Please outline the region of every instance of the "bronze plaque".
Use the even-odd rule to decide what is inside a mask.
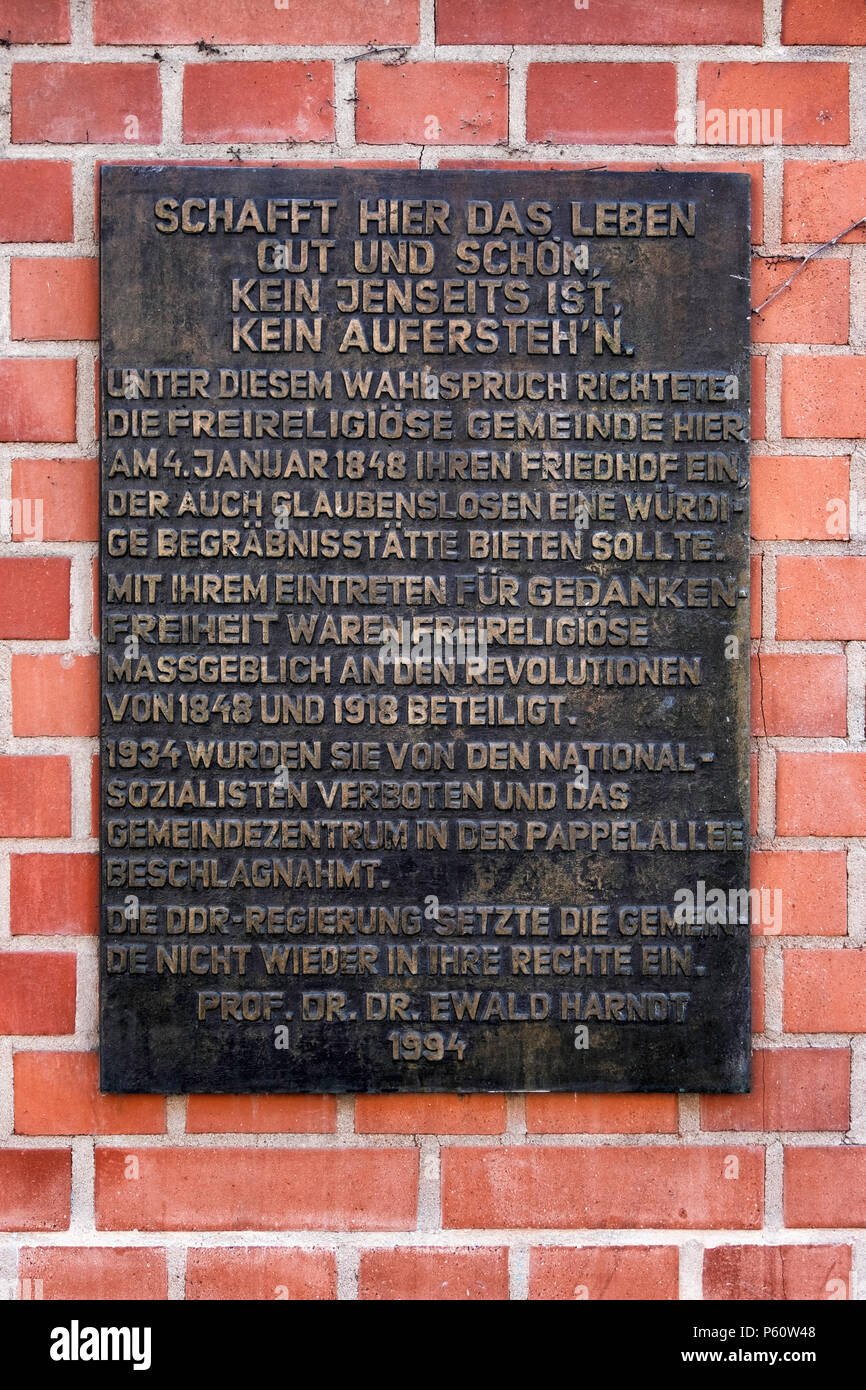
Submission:
[[[720,173],[423,172],[175,167],[104,167],[101,188],[102,435],[101,1076],[105,1091],[739,1091],[749,1089],[748,702],[749,185],[746,176]]]

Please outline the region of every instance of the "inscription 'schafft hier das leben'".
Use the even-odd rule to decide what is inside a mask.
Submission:
[[[101,1080],[106,1091],[739,1091],[749,1089],[748,663],[749,179],[722,173],[418,172],[107,166],[101,173],[102,459]]]

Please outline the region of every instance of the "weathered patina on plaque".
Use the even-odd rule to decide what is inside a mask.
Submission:
[[[747,1090],[749,1085],[748,732],[749,185],[746,176],[719,173],[419,172],[184,167],[103,168],[101,192],[102,433],[101,1078],[106,1091]]]

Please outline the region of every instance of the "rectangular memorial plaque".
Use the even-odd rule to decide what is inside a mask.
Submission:
[[[105,1091],[745,1091],[749,1084],[748,748],[748,178],[723,173],[392,172],[188,167],[103,168],[101,196],[102,423],[101,1076]]]

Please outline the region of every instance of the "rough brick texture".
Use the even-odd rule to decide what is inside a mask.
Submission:
[[[385,1300],[458,1301],[501,1300],[508,1297],[508,1256],[505,1248],[458,1250],[416,1249],[366,1250],[361,1256],[358,1295],[361,1300]]]
[[[784,0],[783,9],[782,38],[784,43],[794,45],[817,44],[866,45],[866,14],[859,0]]]
[[[503,1132],[506,1117],[504,1097],[492,1095],[456,1096],[441,1095],[399,1096],[358,1096],[355,1107],[355,1128],[358,1133],[442,1134],[497,1134]]]
[[[511,1227],[517,1203],[526,1226],[542,1228],[691,1227],[753,1229],[760,1226],[763,1200],[763,1151],[759,1148],[664,1148],[646,1146],[623,1148],[450,1148],[443,1155],[443,1225],[460,1228]],[[735,1159],[737,1178],[725,1177],[727,1159]]]
[[[777,636],[782,639],[851,640],[866,636],[866,558],[858,555],[828,556],[813,555],[805,556],[782,555],[777,562]]]
[[[756,539],[777,540],[843,540],[849,537],[849,462],[847,457],[752,456],[751,487],[751,532]]]
[[[818,853],[809,851],[782,850],[778,851],[753,851],[751,858],[751,888],[780,894],[781,910],[781,935],[813,935],[844,936],[847,931],[847,857],[844,850],[831,850]]]
[[[794,1228],[866,1227],[866,1149],[861,1147],[823,1148],[803,1147],[786,1147],[784,1155],[784,1209],[786,1226]]]
[[[531,1300],[610,1301],[675,1300],[678,1296],[678,1261],[676,1248],[671,1246],[633,1246],[616,1248],[577,1248],[535,1247],[530,1252],[529,1294]]]
[[[715,1300],[798,1300],[821,1301],[830,1298],[848,1298],[850,1288],[851,1246],[793,1246],[720,1246],[709,1249],[704,1256],[703,1279],[704,1298]]]
[[[73,1032],[75,1024],[75,1000],[76,956],[68,952],[26,951],[0,951],[0,1034],[68,1034]]]
[[[95,735],[98,731],[98,658],[91,656],[33,656],[21,654],[13,657],[12,683],[13,703],[13,733],[23,737],[46,735]]]
[[[183,104],[184,140],[188,143],[220,144],[227,141],[268,142],[278,141],[321,142],[331,139],[334,130],[332,65],[324,63],[233,62],[212,66],[205,63],[187,64],[184,73]]]
[[[752,658],[752,687],[754,694],[752,709],[752,731],[757,735],[817,736],[824,734],[844,737],[847,730],[847,671],[844,657],[831,655],[764,653]]]
[[[71,1155],[69,1150],[55,1149],[8,1149],[0,1150],[0,1231],[56,1231],[68,1229],[70,1218],[71,1180]]]
[[[866,356],[841,356],[835,354],[825,357],[785,357],[783,364],[782,393],[782,433],[787,438],[798,436],[809,438],[845,438],[866,433]]]
[[[839,161],[806,161],[791,159],[786,162],[784,175],[783,236],[785,241],[794,243],[825,242],[838,236],[866,215],[866,164],[863,160]],[[846,234],[842,241],[853,242],[866,240],[866,226],[860,226]]]
[[[709,1131],[792,1131],[847,1130],[849,1122],[850,1056],[848,1049],[785,1049],[758,1049],[753,1058],[751,1094],[741,1096],[707,1096],[702,1099],[702,1127]]]
[[[787,288],[782,288],[801,263],[797,258],[774,260],[756,259],[752,271],[752,303],[756,310],[774,295],[753,321],[753,341],[763,343],[816,343],[847,344],[849,332],[849,262],[835,258],[812,262],[796,275]]]
[[[793,1033],[813,1033],[822,1032],[859,1033],[866,1032],[866,949],[844,951],[790,950],[784,953],[785,982],[784,991],[784,1017],[786,1029]]]
[[[97,855],[82,853],[33,854],[13,854],[10,859],[10,927],[14,935],[95,934],[98,925],[99,868]]]
[[[412,44],[418,37],[418,0],[339,0],[310,0],[302,6],[275,4],[268,0],[146,0],[93,0],[94,36],[96,44],[191,44],[203,39],[232,45],[257,44]]]
[[[148,1134],[165,1132],[165,1102],[163,1097],[107,1095],[101,1094],[98,1087],[98,1059],[96,1053],[78,1052],[22,1052],[15,1056],[15,1131],[20,1134]]]
[[[777,827],[780,835],[844,835],[857,836],[866,834],[866,753],[810,753],[780,752],[777,765]]]
[[[677,1133],[678,1115],[675,1097],[666,1095],[602,1095],[538,1094],[527,1096],[527,1128],[530,1133],[593,1133],[610,1134]]]
[[[732,111],[768,111],[772,113],[766,120],[770,136],[775,140],[780,125],[780,142],[785,145],[847,145],[849,136],[848,117],[849,68],[847,63],[807,62],[790,61],[785,63],[757,63],[753,62],[703,63],[699,69],[698,98],[705,103],[708,133],[712,128],[712,110],[719,110],[728,114]],[[768,140],[763,128],[757,135],[751,121],[748,136],[735,143],[760,144]]]
[[[30,838],[68,836],[70,832],[71,810],[70,766],[68,758],[57,756],[0,757],[0,835],[12,838]]]
[[[98,263],[95,258],[51,258],[14,259],[11,269],[11,335],[14,339],[35,340],[94,339],[98,337]]]
[[[863,93],[866,10],[861,0],[589,0],[245,0],[0,0],[0,1028],[7,1033],[0,1070],[0,1272],[51,1299],[463,1300],[826,1299],[864,1297],[866,1209],[866,953],[864,936],[866,536],[866,158]],[[98,165],[114,161],[289,164],[308,167],[726,170],[750,175],[752,201],[752,415],[751,596],[752,660],[752,885],[774,909],[753,927],[753,1088],[746,1096],[660,1095],[116,1096],[98,1092],[94,931],[98,920],[95,545],[99,529],[94,362],[98,307],[94,198]]]
[[[527,88],[527,133],[530,140],[537,142],[566,141],[570,143],[604,144],[616,142],[627,144],[672,144],[674,137],[676,94],[676,73],[673,64],[610,63],[534,64],[529,69]]]
[[[134,1151],[103,1147],[96,1150],[96,1229],[189,1230],[410,1230],[416,1222],[418,1159],[413,1151],[348,1149],[315,1151],[299,1149],[141,1149]]]
[[[68,42],[70,35],[69,0],[4,0],[0,13],[0,37],[12,43],[41,43],[48,44]]]
[[[37,159],[0,160],[0,241],[31,242],[60,242],[72,240],[73,227],[71,163],[65,161]]]
[[[197,1095],[189,1098],[187,1106],[186,1127],[188,1133],[329,1133],[334,1131],[336,1123],[336,1108],[334,1098],[327,1096],[219,1096]]]
[[[13,514],[13,540],[25,541],[33,538],[34,525],[39,524],[43,541],[92,541],[98,539],[98,467],[96,459],[35,459],[24,458],[12,460],[12,493],[13,505],[17,500],[19,511]]]
[[[336,1298],[336,1264],[333,1252],[273,1247],[244,1247],[202,1248],[193,1246],[187,1252],[185,1295],[188,1300],[330,1300]]]
[[[23,441],[38,443],[71,442],[75,439],[76,362],[71,359],[45,359],[29,358],[0,360],[0,442]]]
[[[69,632],[70,566],[67,558],[0,558],[0,639],[54,639],[67,637]]]
[[[606,0],[604,5],[575,6],[572,0],[548,0],[538,9],[519,0],[437,0],[437,37],[442,44],[493,43],[534,44],[712,44],[761,43],[761,0],[722,0],[714,5],[695,4],[688,0],[673,0],[654,6],[635,5],[629,0]]]
[[[32,144],[43,142],[58,144],[149,144],[159,140],[161,131],[159,74],[156,64],[101,63],[95,64],[28,63],[14,65],[12,81],[12,138],[15,143]]]
[[[18,1277],[21,1282],[31,1281],[31,1296],[51,1301],[84,1300],[128,1301],[163,1300],[167,1297],[168,1282],[165,1250],[155,1248],[89,1247],[49,1247],[27,1246],[21,1249],[18,1265]]]
[[[500,64],[462,63],[420,63],[394,65],[364,61],[357,68],[357,90],[356,133],[359,142],[379,145],[406,141],[418,144],[494,144],[507,134],[507,70]]]

